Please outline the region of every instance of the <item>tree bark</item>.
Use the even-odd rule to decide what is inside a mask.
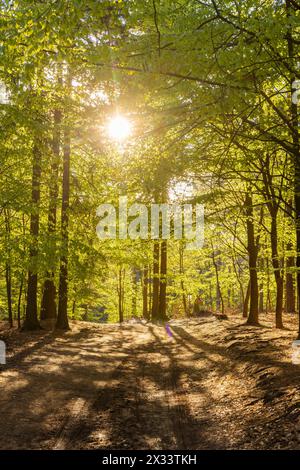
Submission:
[[[152,290],[153,288],[151,280],[152,273],[151,271],[151,267],[149,264],[148,271],[148,318],[150,319],[151,314],[152,310]]]
[[[33,148],[32,186],[32,209],[30,221],[30,229],[31,243],[29,255],[30,267],[28,271],[27,292],[27,299],[25,319],[22,329],[25,330],[33,330],[40,329],[38,318],[37,303],[37,287],[38,283],[37,266],[36,260],[38,253],[39,218],[40,189],[41,169],[41,152],[37,142],[36,142]]]
[[[6,264],[5,272],[6,282],[6,290],[7,296],[8,316],[8,321],[11,328],[13,327],[13,322],[12,303],[12,298],[11,279],[11,269],[10,265],[7,261]]]
[[[276,285],[276,305],[275,309],[276,327],[280,329],[283,328],[282,316],[283,300],[283,278],[280,265],[278,253],[278,247],[277,224],[277,213],[273,213],[271,217],[271,238],[272,260],[272,264],[273,266]]]
[[[17,307],[17,319],[18,327],[20,330],[21,326],[21,305],[23,289],[24,278],[23,277],[23,272],[22,275],[19,288],[18,302]]]
[[[295,213],[296,239],[296,248],[297,286],[297,295],[298,303],[297,307],[298,311],[298,339],[300,339],[300,301],[299,303],[300,295],[300,145],[299,130],[298,107],[297,100],[293,99],[294,93],[297,92],[294,85],[296,77],[294,73],[290,73],[290,93],[291,97],[290,106],[291,122],[293,130],[292,135],[293,146],[292,155],[294,163],[294,191]],[[296,66],[295,64],[294,41],[292,31],[292,25],[287,31],[286,35],[289,60],[292,68]],[[290,0],[286,0],[287,17],[289,18],[293,9],[292,4]]]
[[[160,249],[160,245],[158,241],[154,241],[153,250],[153,278],[152,301],[152,314],[151,316],[154,321],[158,319],[159,317],[159,263]]]
[[[143,273],[142,288],[143,308],[143,318],[147,320],[149,319],[148,308],[148,269],[146,268],[144,268]]]
[[[69,218],[69,204],[70,182],[70,154],[71,148],[70,131],[69,127],[65,127],[64,134],[64,143],[63,166],[63,178],[62,199],[61,222],[61,231],[62,247],[60,263],[59,286],[59,294],[58,311],[56,325],[56,329],[68,330],[69,326],[67,310],[68,302],[68,240]]]
[[[247,247],[249,260],[250,282],[250,307],[248,319],[246,324],[253,325],[259,325],[258,304],[258,290],[257,267],[257,247],[255,241],[255,237],[253,215],[252,195],[249,190],[246,195],[245,204],[245,210],[247,219],[246,223],[247,227]]]
[[[120,267],[118,273],[118,301],[119,319],[119,323],[123,323],[124,319],[123,302],[123,271],[122,267]]]
[[[166,300],[167,275],[167,240],[162,240],[161,245],[161,257],[160,268],[159,291],[159,319],[162,320],[166,320],[167,317],[166,312],[167,303]]]
[[[138,289],[138,285],[137,276],[138,272],[136,268],[135,267],[132,271],[132,311],[132,315],[135,317],[137,314],[137,301]]]
[[[263,283],[261,283],[259,287],[259,313],[263,313],[264,311],[264,298]]]
[[[288,240],[286,247],[287,256],[285,265],[286,269],[285,284],[285,311],[289,313],[296,313],[296,301],[295,294],[294,277],[295,265],[294,248],[292,242]],[[286,206],[286,212],[291,219],[293,216],[293,201],[289,199],[289,203]]]
[[[213,243],[211,243],[212,251],[212,257],[214,268],[215,268],[216,280],[217,294],[217,298],[219,297],[221,305],[221,311],[223,315],[225,313],[224,302],[220,284],[219,275],[218,264],[215,256],[215,252],[214,248]]]
[[[57,212],[58,184],[58,173],[60,154],[60,128],[62,116],[61,111],[55,109],[54,114],[54,128],[52,145],[53,161],[51,167],[51,172],[52,178],[51,182],[49,198],[48,221],[48,233],[50,240],[56,230]],[[57,317],[56,295],[56,288],[54,280],[54,271],[46,273],[46,279],[43,286],[43,292],[41,306],[41,314],[40,316],[41,320],[54,319]],[[55,245],[52,241],[52,247],[55,251]]]
[[[293,256],[288,256],[286,262],[286,283],[285,287],[286,297],[286,304],[285,306],[286,312],[291,313],[295,313],[296,309],[295,295],[294,282],[293,273],[289,271],[295,267],[295,260]],[[287,246],[287,250],[292,250],[292,245],[289,243]]]
[[[188,310],[187,302],[186,293],[184,282],[182,277],[184,274],[184,249],[182,244],[180,244],[179,249],[179,267],[181,278],[181,283],[182,299],[184,311],[184,312],[187,317],[189,313]]]
[[[248,284],[244,301],[243,306],[243,318],[247,318],[248,316],[249,303],[250,295],[250,279],[248,283]]]
[[[264,284],[262,279],[259,286],[259,313],[263,313],[264,311]],[[262,274],[264,271],[264,259],[262,256],[259,261],[260,271]]]
[[[8,317],[8,321],[11,328],[13,327],[13,323],[12,300],[12,290],[11,267],[11,257],[10,234],[10,211],[5,209],[4,210],[5,219],[6,239],[6,249],[8,258],[7,259],[5,265],[6,292],[7,296]]]
[[[270,234],[272,257],[272,263],[276,286],[276,305],[275,310],[276,328],[283,328],[282,316],[283,302],[283,273],[280,264],[278,249],[278,240],[277,219],[279,207],[278,198],[274,189],[273,177],[270,171],[270,156],[267,154],[262,163],[262,174],[265,190],[265,195],[266,203],[271,219],[271,229]]]

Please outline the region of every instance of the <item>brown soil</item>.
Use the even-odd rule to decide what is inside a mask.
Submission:
[[[60,334],[44,331],[27,334],[2,328],[1,337],[6,341],[8,349],[7,365],[0,365],[1,396],[0,449],[250,449],[300,449],[300,366],[291,363],[291,343],[295,336],[296,320],[287,319],[289,330],[274,330],[266,320],[262,328],[245,327],[239,318],[221,319],[210,317],[170,322],[173,337],[167,334],[165,327],[139,323],[129,323],[122,325],[97,325],[81,322],[73,323],[71,332]]]

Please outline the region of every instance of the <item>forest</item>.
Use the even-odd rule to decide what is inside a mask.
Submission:
[[[300,114],[300,4],[298,0],[4,0],[0,2],[0,335],[5,352],[0,354],[1,409],[5,409],[0,441],[0,449],[300,449]]]

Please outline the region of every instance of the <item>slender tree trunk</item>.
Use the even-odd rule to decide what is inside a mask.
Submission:
[[[259,286],[259,313],[263,313],[264,311],[264,285],[263,280],[261,280]],[[260,272],[263,273],[264,271],[264,259],[265,258],[261,257],[259,262],[260,268]]]
[[[44,281],[43,289],[42,293],[41,310],[40,319],[43,320],[54,319],[57,317],[56,306],[56,289],[54,281],[54,273],[49,273],[49,271],[46,275],[51,277]]]
[[[247,318],[248,316],[249,303],[250,297],[250,280],[249,280],[243,305],[243,318]]]
[[[259,288],[259,313],[263,313],[264,311],[264,292],[263,287],[264,289],[263,283],[260,283]]]
[[[119,323],[123,323],[124,319],[123,302],[123,271],[122,267],[119,268],[118,277],[118,299],[119,319]]]
[[[255,241],[253,214],[252,197],[250,192],[247,192],[245,203],[245,208],[247,220],[246,224],[247,226],[247,237],[248,245],[247,245],[249,260],[250,282],[250,308],[248,317],[247,324],[252,325],[259,325],[258,316],[258,290],[257,267],[257,247]]]
[[[232,289],[229,287],[228,286],[227,293],[227,307],[230,308],[232,303],[231,299],[233,295],[233,289]],[[229,265],[228,270],[229,276],[231,273],[231,268]]]
[[[293,274],[291,271],[295,266],[295,260],[293,256],[288,256],[286,262],[286,283],[285,288],[286,286],[286,304],[285,306],[286,312],[291,313],[295,313],[296,309],[295,294],[294,283]],[[293,249],[292,244],[288,242],[287,249],[289,251]]]
[[[53,250],[55,250],[55,244],[51,239],[56,230],[57,212],[58,184],[58,173],[60,154],[60,128],[62,115],[60,110],[54,110],[54,129],[52,146],[53,158],[52,167],[51,169],[52,179],[50,183],[49,205],[48,216],[48,233],[52,246]],[[56,289],[54,279],[54,271],[46,273],[46,279],[44,282],[41,306],[41,320],[51,319],[55,319],[57,315],[56,302]]]
[[[84,307],[84,313],[82,319],[84,321],[88,321],[88,304],[85,304]]]
[[[159,317],[159,266],[160,246],[159,241],[154,241],[153,252],[153,278],[152,301],[152,320],[156,321]]]
[[[188,310],[187,302],[186,293],[184,282],[182,277],[184,274],[184,249],[182,244],[180,244],[179,249],[179,267],[181,278],[181,283],[182,299],[184,311],[184,312],[187,317],[189,313]]]
[[[277,219],[279,206],[274,188],[273,179],[270,170],[270,157],[268,153],[262,163],[262,175],[265,188],[265,192],[266,204],[268,208],[271,219],[271,229],[270,233],[272,257],[272,263],[276,286],[276,305],[275,309],[276,317],[276,328],[283,328],[282,316],[283,302],[283,272],[280,263],[278,251],[278,240]]]
[[[13,321],[12,302],[12,298],[11,279],[11,268],[8,262],[6,262],[6,267],[5,271],[6,283],[7,302],[8,310],[8,318],[9,324],[12,329],[13,326]]]
[[[148,285],[149,283],[148,290],[148,318],[150,318],[152,310],[152,294],[153,286],[151,281],[152,277],[151,267],[149,264],[148,271]]]
[[[216,297],[216,310],[219,311],[221,306],[221,294],[220,287],[217,281],[216,283],[215,289],[216,295],[215,293]],[[214,267],[215,269],[215,264]]]
[[[297,278],[297,292],[298,306],[297,304],[299,322],[298,335],[298,339],[300,339],[300,301],[299,303],[300,295],[300,145],[299,130],[298,107],[297,100],[293,98],[296,92],[295,81],[296,77],[294,73],[290,73],[291,106],[290,104],[291,123],[293,128],[292,136],[293,146],[292,157],[294,161],[294,191],[295,213],[296,239],[296,256]],[[286,38],[290,65],[294,68],[296,67],[295,60],[294,46],[293,29],[292,31],[293,26],[290,26],[287,31]],[[291,0],[286,0],[287,17],[289,18],[293,10],[293,5]]]
[[[278,246],[277,223],[277,213],[273,212],[271,216],[271,239],[272,259],[272,263],[274,271],[274,275],[276,284],[276,308],[275,312],[276,318],[276,328],[283,328],[282,316],[283,300],[283,277],[281,271],[278,253]]]
[[[164,321],[167,317],[166,312],[166,305],[167,307],[166,298],[167,276],[167,240],[162,240],[161,245],[161,257],[160,268],[159,291],[159,318]]]
[[[21,280],[20,282],[18,299],[17,310],[17,319],[18,327],[20,330],[21,326],[21,304],[22,300],[23,286],[24,281],[23,272],[22,274]]]
[[[148,308],[148,269],[146,268],[144,268],[143,273],[142,284],[142,288],[143,308],[143,318],[145,319],[149,319]]]
[[[298,335],[298,339],[300,339],[300,151],[298,151],[298,154],[295,159],[296,160],[295,165],[295,199],[296,235],[296,247],[297,253],[296,257],[297,277],[297,297],[298,301],[297,304],[299,323]],[[299,150],[299,144],[298,147]]]
[[[212,251],[212,257],[213,263],[215,270],[217,286],[217,294],[219,297],[221,304],[221,311],[223,315],[225,313],[224,302],[220,284],[219,275],[218,264],[215,256],[215,252],[214,248],[213,243],[211,243]]]
[[[137,314],[137,303],[138,287],[137,274],[137,270],[135,267],[132,272],[132,284],[133,288],[132,299],[132,315],[135,317]]]
[[[58,312],[56,324],[56,329],[68,330],[69,326],[67,310],[68,302],[68,240],[69,218],[69,203],[70,181],[70,150],[71,146],[70,137],[70,131],[69,127],[65,127],[64,136],[63,174],[62,202],[61,219],[61,228],[62,250],[60,262],[59,287],[59,293]]]
[[[286,270],[285,269],[286,274],[285,279],[285,311],[289,313],[296,313],[296,301],[295,294],[294,277],[295,265],[294,248],[292,242],[288,241],[286,245],[286,249],[287,255],[285,266]],[[293,216],[293,201],[289,199],[289,203],[286,206],[286,211],[287,217],[292,218]]]
[[[22,329],[25,330],[33,330],[40,329],[38,318],[37,299],[37,287],[38,283],[37,266],[38,245],[39,225],[39,214],[40,192],[41,166],[41,151],[36,141],[33,150],[32,188],[32,204],[33,208],[31,213],[30,224],[30,229],[31,243],[29,255],[30,259],[30,267],[28,272],[27,291],[27,299],[25,319]]]
[[[212,284],[213,283],[209,282],[209,290],[210,304],[210,308],[213,309],[213,302],[214,304],[213,299],[214,301],[213,297],[212,288]]]
[[[267,279],[267,284],[266,289],[267,287],[265,309],[265,313],[268,314],[268,312],[272,310],[271,304],[270,285],[270,276],[269,263],[269,259],[267,256],[266,261]]]
[[[10,235],[11,231],[10,226],[10,210],[4,209],[6,237],[6,249],[8,258],[7,259],[5,265],[6,292],[7,296],[8,317],[8,321],[11,328],[13,327],[13,323],[12,300],[12,290],[11,267],[11,256]]]

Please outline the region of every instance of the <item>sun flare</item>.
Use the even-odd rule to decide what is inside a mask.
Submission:
[[[109,122],[108,127],[108,133],[110,138],[116,141],[122,142],[123,141],[127,139],[130,135],[132,130],[132,126],[130,122],[127,118],[123,116],[117,115],[112,118]]]

